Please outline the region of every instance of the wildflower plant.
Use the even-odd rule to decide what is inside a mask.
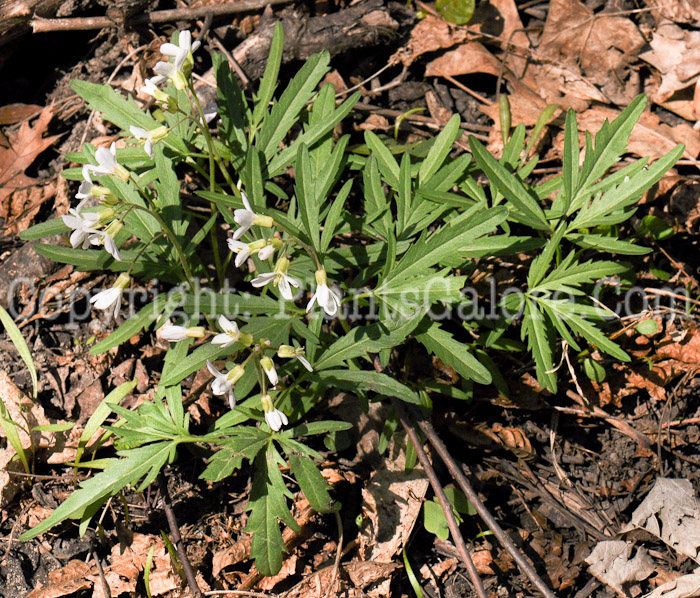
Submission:
[[[434,400],[470,400],[476,385],[492,385],[509,392],[498,366],[497,354],[529,348],[539,383],[555,392],[557,385],[556,365],[562,341],[584,356],[592,347],[622,361],[628,356],[608,335],[605,309],[588,295],[599,280],[624,273],[628,268],[600,254],[639,255],[649,251],[634,239],[620,240],[618,226],[630,218],[642,193],[658,181],[683,153],[681,145],[650,166],[642,159],[609,173],[624,153],[628,137],[646,102],[641,96],[594,137],[586,137],[585,158],[581,158],[574,112],[566,115],[563,175],[543,182],[529,182],[538,157],[528,158],[551,112],[544,114],[526,146],[526,128],[505,126],[503,156],[496,160],[477,139],[470,138],[471,154],[453,155],[453,145],[463,133],[455,115],[435,139],[401,147],[366,131],[363,143],[350,146],[350,136],[334,132],[358,102],[359,92],[339,102],[332,84],[319,85],[330,68],[327,52],[310,57],[280,94],[276,93],[283,46],[282,28],[278,25],[258,92],[249,98],[238,85],[224,56],[214,54],[218,117],[197,96],[192,77],[199,42],[184,30],[160,48],[164,58],[142,90],[156,100],[152,113],[108,87],[75,80],[72,88],[121,131],[125,143],[99,149],[87,144],[69,158],[82,166],[66,171],[65,177],[80,182],[77,206],[64,217],[34,227],[24,234],[25,240],[70,233],[69,246],[37,245],[39,253],[83,270],[119,272],[115,285],[92,298],[93,306],[117,317],[123,294],[135,280],[156,280],[175,289],[154,299],[91,348],[94,355],[107,351],[148,330],[156,330],[168,346],[156,395],[132,411],[107,402],[87,424],[93,434],[112,411],[120,419],[107,430],[115,439],[116,456],[91,463],[100,472],[88,479],[44,521],[22,536],[27,540],[70,518],[79,520],[83,532],[106,500],[128,487],[143,491],[165,465],[175,460],[179,445],[194,444],[210,452],[201,478],[216,483],[250,462],[253,474],[247,530],[253,534],[252,553],[261,574],[276,574],[285,550],[279,523],[299,529],[286,503],[292,496],[279,468],[287,467],[314,509],[324,514],[338,508],[315,462],[322,458],[308,437],[325,434],[327,446],[351,424],[326,418],[319,404],[329,389],[347,389],[363,399],[394,397],[430,410]],[[469,320],[456,317],[475,303],[463,290],[478,276],[481,262],[518,254],[528,269],[522,292],[498,299],[498,318],[477,311]],[[209,371],[211,392],[231,408],[205,433],[193,433],[184,403],[188,377],[201,370]],[[438,359],[455,370],[461,381],[451,385],[411,370],[408,352]],[[195,195],[209,207],[205,218],[183,201],[182,172],[202,182]]]

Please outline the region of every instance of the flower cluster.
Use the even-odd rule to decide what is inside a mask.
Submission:
[[[274,350],[264,338],[256,340],[249,334],[240,330],[236,322],[229,320],[225,315],[219,315],[218,324],[221,331],[208,331],[202,326],[187,327],[172,325],[165,325],[160,330],[160,337],[170,342],[176,342],[189,338],[203,338],[209,335],[213,335],[210,342],[222,349],[228,348],[238,344],[249,351],[248,357],[241,363],[233,365],[230,369],[220,370],[211,361],[207,360],[207,369],[214,378],[211,384],[212,393],[217,396],[226,396],[231,409],[235,408],[236,403],[235,386],[245,374],[247,365],[252,361],[256,362],[273,389],[279,382],[279,376],[273,360],[267,352]],[[261,402],[266,422],[272,430],[278,431],[288,423],[286,415],[274,406],[262,380],[262,397]],[[278,358],[296,358],[309,372],[314,370],[304,355],[304,350],[287,345],[282,345],[276,349]]]

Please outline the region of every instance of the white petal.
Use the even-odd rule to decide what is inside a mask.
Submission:
[[[274,245],[267,245],[261,249],[258,253],[258,257],[262,260],[266,260],[272,256],[275,251],[275,249]]]
[[[266,374],[271,384],[271,385],[275,386],[277,385],[279,380],[278,375],[274,366],[269,370],[266,370]]]
[[[176,71],[175,67],[169,63],[163,62],[159,62],[155,65],[154,70],[155,72],[162,77],[167,78],[171,78],[175,75]]]
[[[231,389],[231,385],[224,379],[220,378],[216,378],[211,382],[211,387],[213,394],[218,395],[222,395],[228,393]]]
[[[68,227],[72,229],[82,229],[82,219],[73,215],[66,214],[61,217],[64,224]]]
[[[312,309],[317,300],[317,298],[318,290],[317,292],[313,294],[307,305],[306,310],[307,313]]]
[[[201,45],[201,43],[198,39],[191,44],[191,52],[195,52]]]
[[[96,309],[107,309],[120,300],[122,292],[121,289],[113,287],[97,294],[90,299],[90,301]]]
[[[145,143],[144,146],[144,150],[150,158],[153,158],[153,140],[150,138],[148,138]]]
[[[117,261],[121,261],[121,257],[118,249],[113,238],[105,233],[104,238],[104,246],[106,251]]]
[[[313,368],[310,363],[303,355],[297,354],[296,357],[309,372],[313,372]]]
[[[265,285],[274,280],[277,275],[275,272],[265,273],[261,274],[257,277],[252,280],[251,283],[254,287],[259,288]]]
[[[243,203],[246,210],[251,211],[252,211],[252,208],[247,197],[247,196],[244,191],[241,191],[241,198]]]
[[[250,251],[248,247],[246,245],[246,248],[238,253],[237,257],[235,258],[235,262],[234,262],[236,267],[240,267],[243,265],[250,255]]]
[[[166,42],[160,46],[160,52],[168,56],[176,56],[180,49],[179,46],[169,42]]]
[[[283,298],[288,301],[293,301],[294,297],[290,287],[289,281],[287,277],[284,276],[279,279],[278,287]]]
[[[253,225],[256,214],[252,211],[248,209],[235,209],[234,212],[234,220],[239,226],[249,228]]]
[[[231,238],[227,242],[229,248],[232,252],[237,253],[247,248],[247,244]]]
[[[180,49],[184,49],[189,51],[191,47],[191,32],[188,30],[184,30],[179,32],[178,41],[178,45]]]
[[[170,342],[175,342],[183,340],[187,337],[187,328],[182,326],[170,325],[165,325],[160,330],[160,334],[161,338]]]
[[[70,242],[72,247],[76,248],[81,245],[84,244],[87,239],[88,233],[79,229],[73,231],[70,237]]]
[[[231,336],[225,333],[215,335],[210,342],[215,345],[219,345],[223,348],[225,348],[233,344],[234,344],[235,340],[231,338]]]
[[[219,371],[213,364],[210,360],[206,360],[206,364],[209,371],[213,376],[218,377],[222,375]]]
[[[149,136],[149,131],[137,126],[131,125],[130,130],[131,134],[138,139],[147,139]]]
[[[227,333],[237,337],[239,331],[238,327],[236,323],[229,320],[226,316],[222,314],[218,319],[218,324],[221,329]]]

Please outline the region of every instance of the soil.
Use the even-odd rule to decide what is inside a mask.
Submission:
[[[433,424],[488,508],[556,595],[563,598],[612,597],[619,593],[592,575],[585,560],[600,541],[621,538],[645,547],[654,558],[653,574],[624,584],[624,596],[639,596],[670,580],[693,572],[698,564],[644,530],[622,531],[659,477],[697,480],[700,463],[700,379],[695,377],[698,362],[691,356],[660,382],[611,364],[606,385],[571,379],[562,364],[562,387],[555,396],[542,391],[529,375],[533,368],[525,356],[498,365],[515,387],[509,399],[486,389],[469,402],[447,401],[434,409]],[[245,552],[246,508],[251,472],[245,468],[215,485],[198,479],[204,466],[201,454],[181,449],[177,462],[166,470],[169,491],[189,559],[199,573],[201,588],[282,595],[311,580],[307,596],[412,596],[414,592],[404,560],[397,554],[390,568],[359,574],[358,564],[366,565],[357,530],[366,508],[364,492],[372,474],[393,458],[391,450],[379,455],[375,446],[384,421],[376,405],[365,415],[356,396],[328,396],[328,410],[358,425],[334,453],[320,442],[314,447],[326,458],[321,469],[333,471],[334,496],[342,502],[339,527],[334,516],[311,514],[275,583],[258,579]],[[129,570],[123,556],[147,537],[154,543],[168,526],[157,486],[110,501],[99,517],[99,525],[80,538],[77,523],[66,523],[35,541],[19,542],[16,537],[66,498],[85,473],[62,463],[50,463],[41,451],[33,459],[33,475],[11,474],[13,496],[0,510],[0,594],[1,598],[104,595],[100,570],[106,570],[112,596],[146,596],[142,571],[147,549],[135,549]],[[40,257],[10,229],[16,215],[0,219],[0,290],[14,288],[12,297],[4,293],[0,304],[16,313],[39,374],[38,403],[49,420],[85,422],[111,387],[134,376],[140,381],[126,408],[152,395],[166,346],[152,334],[144,334],[98,359],[89,355],[89,344],[106,336],[115,325],[85,308],[82,320],[69,322],[61,302],[42,293],[51,283],[93,292],[110,284],[109,275],[81,273]],[[76,188],[58,177],[82,142],[111,135],[110,125],[95,118],[69,86],[74,78],[128,87],[148,73],[158,57],[158,47],[175,26],[201,28],[189,21],[145,27],[22,35],[13,45],[0,46],[0,74],[4,103],[55,107],[46,134],[61,136],[50,148],[40,153],[24,174],[43,186],[53,181],[57,190],[38,206],[30,222],[35,225],[66,211]],[[296,26],[297,50],[285,53],[284,79],[312,52],[331,47],[336,80],[353,85],[371,78],[407,42],[419,21],[416,8],[373,0],[354,9],[341,5],[308,3],[213,19],[209,29],[233,54],[241,41],[255,34],[263,40],[278,17]],[[423,119],[405,119],[398,130],[404,140],[430,136],[441,123],[441,110],[460,114],[467,130],[495,144],[494,122],[480,107],[514,86],[483,72],[448,78],[425,75],[425,62],[439,55],[438,49],[404,67],[399,62],[362,86],[365,106],[353,112],[348,129],[376,126],[392,135],[396,116],[418,108]],[[696,161],[688,158],[672,174],[683,181],[647,196],[636,218],[655,214],[677,224],[677,234],[650,258],[637,261],[638,272],[669,271],[677,284],[697,292],[700,262],[694,225],[698,203]],[[425,530],[420,516],[403,553],[427,597],[477,596],[453,544]],[[539,594],[477,516],[464,516],[461,528],[489,597],[524,597]],[[658,336],[645,347],[633,347],[650,360],[673,334],[685,334],[685,353],[691,355],[698,328],[692,314],[681,323],[664,319]],[[31,379],[13,344],[0,336],[0,368],[23,393],[31,392]],[[345,9],[374,14],[375,23],[349,47],[332,44],[343,32]],[[517,6],[528,36],[541,31],[551,4],[547,0]],[[205,391],[197,397],[195,429],[203,431],[225,407]],[[555,173],[560,153],[555,131],[541,141],[541,177]],[[334,564],[341,531],[346,552],[338,572],[341,590],[331,593],[331,579],[313,575]],[[103,14],[97,2],[64,7],[64,17]],[[639,7],[630,2],[587,2],[589,9],[621,12]],[[671,127],[689,122],[655,104],[651,112]],[[658,24],[644,11],[634,21],[649,37]],[[252,86],[261,72],[259,50],[248,64]],[[454,482],[436,455],[433,463],[444,486]],[[211,65],[205,51],[197,56],[196,72],[205,74]],[[163,596],[187,596],[187,586],[179,581]],[[339,25],[322,31],[318,26],[332,12]],[[149,10],[176,8],[163,0],[151,3]],[[652,67],[637,62],[634,68],[651,78]],[[15,289],[13,283],[19,275],[35,281]],[[679,18],[684,32],[695,31],[697,24]],[[303,499],[297,494],[295,516],[304,515]],[[197,389],[202,381],[189,379],[189,390]],[[58,583],[56,573],[73,573]],[[23,120],[4,124],[8,132]],[[406,440],[397,433],[395,449]]]

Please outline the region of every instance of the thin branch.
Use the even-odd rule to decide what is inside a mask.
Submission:
[[[422,444],[403,407],[399,400],[393,397],[391,399],[392,405],[399,419],[415,449],[418,459],[425,472],[445,514],[449,530],[462,561],[468,572],[477,594],[481,598],[488,598],[475,566],[467,550],[466,545],[457,524],[452,507],[423,448]]]
[[[557,598],[550,589],[500,526],[485,506],[435,431],[431,423],[425,418],[418,419],[418,425],[433,446],[466,497],[482,519],[499,541],[510,554],[523,572],[545,598]]]
[[[172,538],[177,550],[179,559],[183,568],[190,590],[195,598],[202,598],[203,594],[197,583],[195,573],[187,555],[186,551],[175,516],[167,486],[167,482],[162,471],[158,473],[157,482],[163,501],[164,509],[170,530]]]
[[[152,23],[162,23],[183,20],[194,20],[208,16],[219,16],[258,11],[270,6],[290,3],[292,0],[239,0],[235,2],[226,2],[219,5],[156,11],[127,19],[127,25],[144,25]],[[91,30],[116,27],[121,23],[106,17],[85,17],[52,19],[36,18],[31,21],[33,32],[38,33],[57,31]]]

